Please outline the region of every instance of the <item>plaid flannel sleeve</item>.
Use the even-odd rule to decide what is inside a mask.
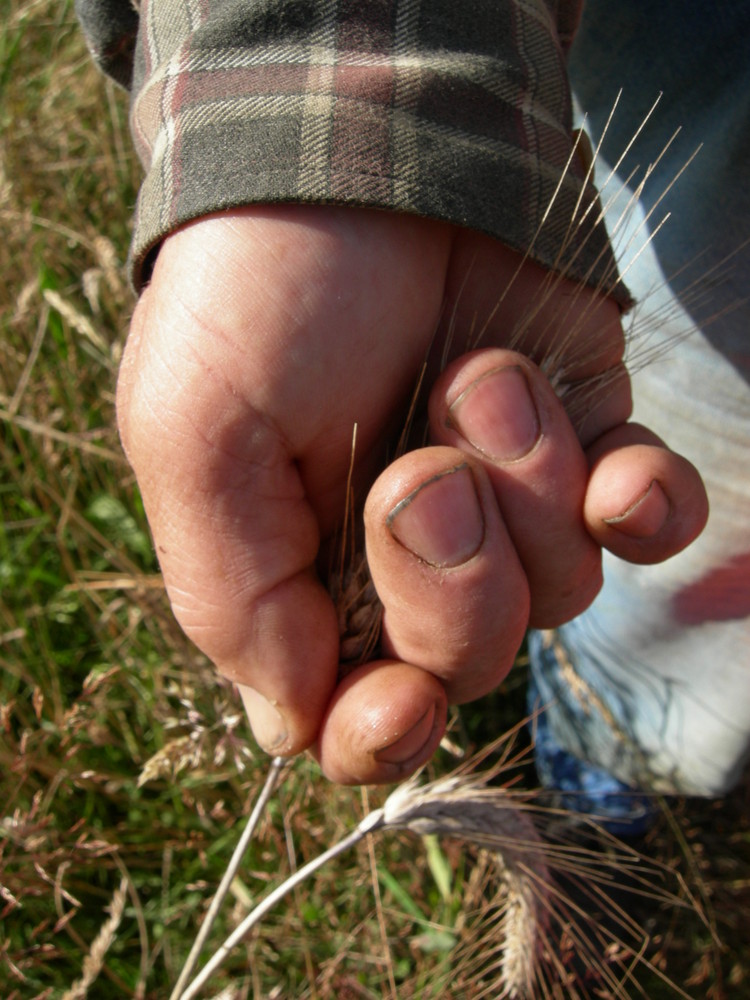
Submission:
[[[148,280],[149,263],[164,236],[181,224],[212,212],[253,203],[295,202],[349,204],[420,214],[484,232],[554,269],[605,289],[627,304],[583,162],[574,145],[565,55],[577,23],[582,0],[286,0],[141,0],[137,15],[128,0],[77,0],[78,12],[92,50],[101,65],[132,89],[131,126],[145,174],[136,209],[131,259],[136,288]]]

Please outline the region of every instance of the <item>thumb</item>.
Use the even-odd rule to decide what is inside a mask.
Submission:
[[[338,628],[332,602],[312,570],[319,543],[318,523],[308,501],[296,466],[280,433],[228,387],[214,356],[219,347],[202,339],[199,353],[188,335],[178,337],[147,292],[137,307],[118,386],[118,418],[126,451],[136,473],[174,613],[185,632],[228,678],[254,691],[246,697],[251,723],[261,747],[278,754],[294,754],[314,741],[335,682],[338,664]]]

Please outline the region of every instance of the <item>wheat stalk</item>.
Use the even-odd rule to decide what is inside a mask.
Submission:
[[[622,876],[631,882],[626,891],[675,905],[681,898],[655,886],[666,877],[676,877],[601,831],[593,820],[546,808],[539,799],[544,794],[491,783],[522,762],[510,756],[520,725],[447,776],[424,784],[414,777],[396,788],[381,807],[370,812],[348,835],[278,885],[243,920],[184,991],[222,899],[252,834],[245,831],[170,1000],[193,1000],[230,953],[289,891],[368,835],[402,829],[418,835],[433,834],[461,839],[480,851],[479,865],[485,870],[477,921],[468,944],[455,955],[455,977],[471,980],[472,996],[518,1000],[540,1000],[544,998],[629,997],[630,987],[640,992],[634,972],[643,965],[662,978],[678,996],[688,996],[645,958],[649,936],[609,895]],[[355,508],[350,486],[356,443],[355,428],[339,559],[330,572],[329,587],[339,617],[342,674],[376,655],[382,612],[365,557],[355,543]],[[566,376],[581,361],[582,353],[571,349],[597,306],[595,298],[572,325],[565,314],[555,320],[566,334],[557,340],[545,329],[539,339],[548,345],[540,364],[574,420],[583,416],[593,396],[607,386],[608,373],[574,384],[575,398],[571,403]],[[630,371],[652,362],[674,343],[650,345],[651,334],[675,318],[660,311],[650,314],[636,309],[626,336]],[[588,214],[596,212],[598,222],[634,177],[635,171],[604,201],[579,202],[559,254],[571,264],[568,251]],[[566,275],[550,271],[543,292],[512,331],[508,347],[519,348],[532,321]],[[648,166],[612,235],[614,240],[623,232],[656,165]],[[396,454],[406,451],[410,422],[417,408],[418,385]],[[605,908],[611,928],[597,926],[587,904]],[[694,308],[703,292],[700,281],[682,291]],[[582,827],[596,842],[592,848],[566,836]],[[501,746],[505,748],[498,764],[483,771],[477,766]],[[648,225],[681,169],[664,190],[640,226]],[[623,162],[637,132],[602,187],[601,198]],[[470,347],[479,347],[495,313],[480,328]],[[592,176],[599,146],[589,158],[585,187]],[[652,225],[646,246],[666,221],[666,216]],[[595,346],[583,344],[587,359],[595,358]],[[575,888],[582,901],[574,901],[565,885]],[[447,360],[452,334],[450,329],[442,360]],[[570,158],[586,142],[580,134]],[[606,273],[601,285],[612,284],[615,275]],[[516,276],[498,299],[499,309]],[[643,129],[659,100],[644,118]],[[577,304],[575,295],[568,306],[572,312]],[[250,824],[257,822],[257,803]],[[627,269],[616,280],[626,280]]]
[[[456,974],[470,974],[475,988],[479,977],[487,980],[481,996],[526,999],[559,995],[560,984],[565,984],[567,997],[605,996],[627,997],[626,982],[634,982],[633,967],[641,963],[652,969],[644,955],[648,935],[607,895],[625,874],[632,885],[619,888],[632,894],[647,894],[674,905],[679,899],[675,894],[654,888],[655,881],[674,876],[602,832],[591,819],[571,817],[540,802],[540,792],[511,788],[510,776],[526,759],[512,754],[519,726],[446,776],[423,784],[417,775],[397,787],[380,807],[369,812],[344,838],[307,863],[265,896],[233,931],[186,989],[173,994],[174,999],[192,1000],[232,953],[274,906],[319,869],[359,843],[365,836],[403,829],[421,838],[428,833],[458,839],[483,850],[495,884],[494,895],[481,908],[478,936],[471,938],[469,954],[457,956]],[[575,821],[602,838],[605,850],[588,848],[576,841],[561,843],[559,828],[552,844],[545,837],[563,822],[569,830]],[[613,914],[612,929],[592,926],[585,900],[603,904]],[[594,974],[598,993],[590,994],[577,979],[578,969],[563,953],[567,949]],[[575,882],[583,892],[583,904],[573,902],[561,881]],[[504,749],[497,764],[480,771],[476,768],[499,749]],[[680,996],[687,996],[673,984],[668,983]],[[500,777],[505,784],[493,784]]]
[[[170,1000],[179,1000],[188,981],[195,967],[225,898],[229,890],[264,810],[280,779],[283,768],[287,762],[282,758],[276,757],[271,762],[264,786],[256,802],[212,901],[203,924],[196,937],[190,952],[175,986],[170,995]]]

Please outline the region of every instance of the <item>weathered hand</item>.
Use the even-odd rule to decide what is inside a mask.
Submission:
[[[245,208],[190,224],[166,240],[134,316],[117,389],[122,439],[139,481],[170,599],[181,626],[222,672],[241,685],[253,728],[261,747],[278,754],[292,754],[312,745],[327,775],[337,781],[390,781],[413,770],[430,756],[442,735],[447,700],[473,699],[493,688],[509,670],[527,625],[550,626],[574,616],[591,602],[600,584],[599,545],[637,562],[665,558],[691,540],[705,520],[705,497],[694,469],[628,420],[630,389],[620,363],[623,345],[616,305],[561,282],[508,351],[511,330],[545,283],[545,271],[526,262],[497,313],[492,311],[521,258],[487,238],[424,219],[354,209],[291,206]],[[354,423],[358,428],[354,485],[362,496],[384,465],[432,342],[439,349],[450,327],[453,360],[441,374],[430,370],[429,429],[434,446],[407,453],[382,472],[370,493],[365,513],[368,560],[384,608],[383,659],[359,668],[338,685],[338,624],[331,600],[315,571],[320,548],[333,537],[343,511]],[[568,329],[566,381],[605,371],[614,375],[584,422],[572,422],[545,376],[529,358],[549,353],[549,319]],[[484,320],[483,351],[464,354]]]

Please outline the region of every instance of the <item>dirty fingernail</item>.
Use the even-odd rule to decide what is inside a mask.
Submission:
[[[622,533],[635,538],[649,538],[655,536],[661,529],[669,517],[671,508],[669,500],[657,480],[653,480],[646,491],[638,498],[621,514],[614,517],[603,519],[606,524]]]
[[[387,764],[404,765],[416,760],[429,743],[433,734],[436,716],[436,706],[433,704],[409,731],[391,743],[375,751],[373,755],[375,760],[379,763]]]
[[[275,752],[280,750],[287,741],[288,737],[287,728],[282,715],[276,706],[254,689],[240,684],[239,689],[248,718],[256,740],[261,748],[267,752]]]
[[[505,462],[518,460],[530,452],[540,437],[541,424],[526,375],[520,366],[507,366],[487,372],[465,389],[449,407],[448,423],[480,452],[497,461]]]
[[[472,473],[467,464],[463,463],[428,479],[394,507],[386,519],[386,524],[396,541],[425,562],[436,567],[455,567],[467,562],[481,547],[484,537],[484,519]]]

